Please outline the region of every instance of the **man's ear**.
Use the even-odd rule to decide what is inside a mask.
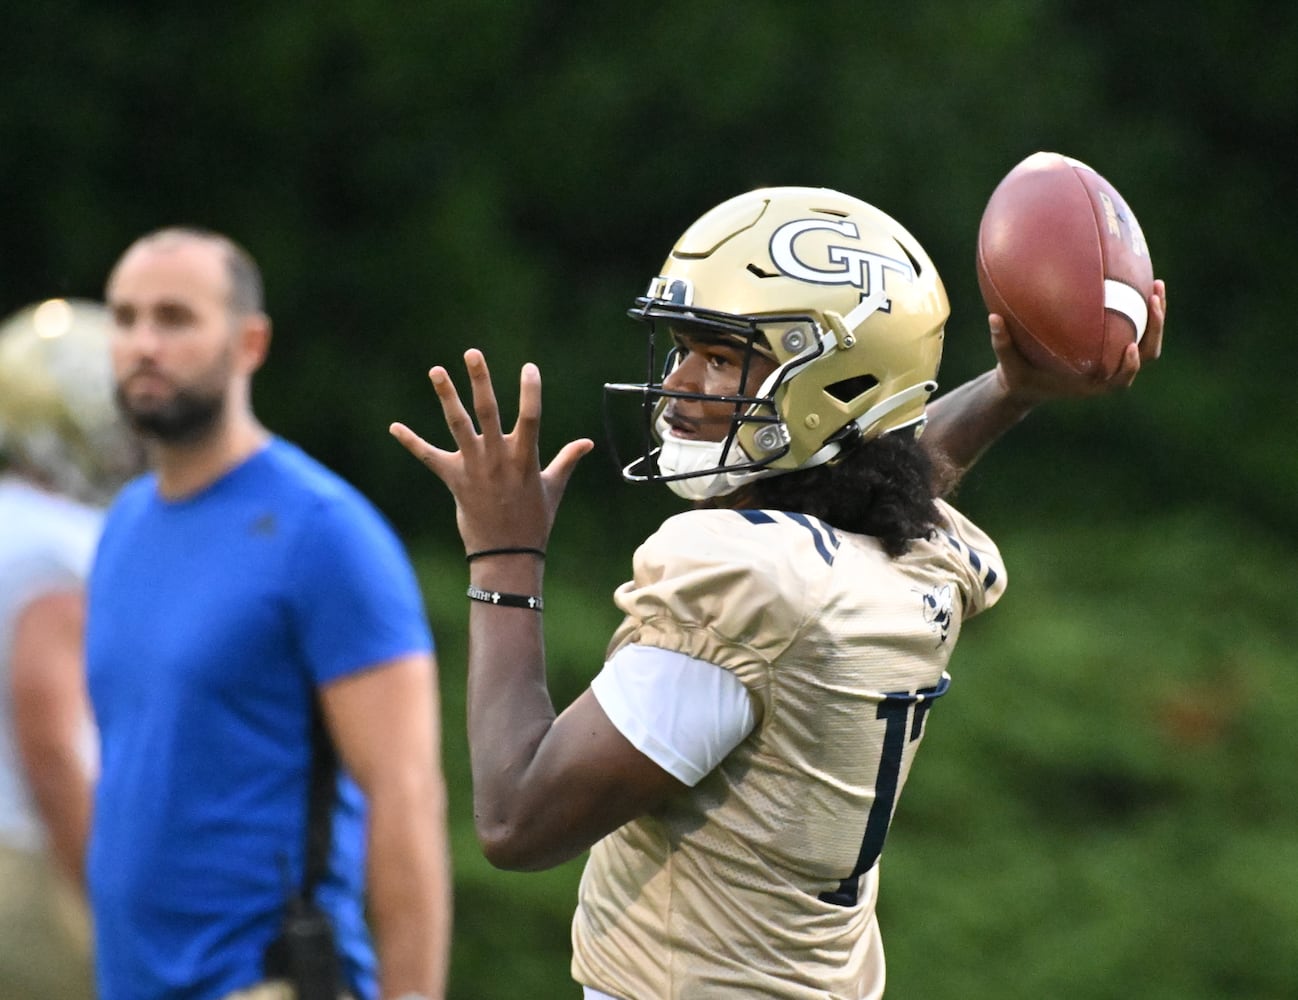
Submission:
[[[264,362],[268,353],[272,332],[271,320],[266,314],[258,312],[250,315],[242,321],[237,348],[238,355],[246,372],[251,374],[259,369]]]

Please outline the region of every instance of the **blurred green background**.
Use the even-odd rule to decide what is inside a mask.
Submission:
[[[640,329],[623,315],[685,226],[715,202],[761,184],[837,186],[885,208],[916,234],[943,273],[954,305],[941,380],[948,389],[991,363],[972,263],[980,210],[1000,177],[1031,151],[1053,149],[1090,162],[1121,190],[1140,219],[1172,302],[1164,358],[1125,396],[1041,410],[985,460],[957,499],[1001,544],[1012,584],[1001,606],[969,626],[883,855],[882,915],[892,998],[1277,998],[1298,996],[1298,802],[1294,792],[1298,690],[1292,652],[1296,541],[1291,269],[1298,261],[1298,7],[1250,0],[1229,4],[1045,0],[879,3],[676,0],[652,4],[278,0],[197,6],[50,0],[1,11],[0,186],[5,199],[0,304],[5,313],[50,294],[97,296],[115,256],[139,233],[170,222],[209,225],[242,240],[263,264],[278,337],[256,390],[262,418],[355,481],[390,515],[417,556],[440,645],[457,903],[452,997],[568,997],[568,925],[580,863],[535,876],[491,871],[473,843],[463,730],[464,574],[449,496],[384,431],[397,418],[444,442],[425,370],[480,345],[507,387],[523,361],[538,361],[546,382],[545,451],[579,435],[602,439],[601,382],[642,378]],[[546,628],[556,702],[566,704],[597,670],[616,618],[609,599],[639,539],[677,505],[668,491],[623,486],[603,446],[578,469],[552,542]]]

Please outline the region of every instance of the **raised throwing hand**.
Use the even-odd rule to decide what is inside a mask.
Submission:
[[[1161,353],[1167,306],[1166,282],[1158,278],[1148,302],[1148,325],[1139,343],[1128,345],[1120,367],[1107,379],[1093,379],[1082,376],[1061,374],[1032,366],[1016,349],[1001,317],[995,313],[989,316],[991,343],[997,359],[996,376],[1004,390],[1016,399],[1031,406],[1053,399],[1090,397],[1130,387],[1144,363],[1158,359]]]

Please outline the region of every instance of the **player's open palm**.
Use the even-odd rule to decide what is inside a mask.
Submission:
[[[456,502],[458,526],[467,551],[514,546],[544,548],[562,496],[577,462],[594,447],[590,439],[580,439],[567,443],[544,469],[540,464],[538,445],[541,408],[541,382],[538,367],[528,362],[520,374],[519,413],[513,429],[507,433],[502,428],[500,411],[485,358],[478,349],[469,349],[464,357],[471,388],[472,416],[466,408],[445,368],[436,365],[428,373],[458,451],[436,448],[402,423],[391,424],[390,433],[448,486]]]

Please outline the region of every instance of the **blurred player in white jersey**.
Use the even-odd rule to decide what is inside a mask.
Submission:
[[[477,431],[443,367],[429,373],[459,451],[438,450],[398,423],[393,434],[451,488],[471,568],[468,724],[478,836],[488,859],[504,869],[543,869],[590,850],[573,927],[573,974],[588,998],[631,1000],[725,996],[874,999],[884,992],[884,961],[875,909],[885,835],[934,704],[949,688],[948,662],[965,619],[996,603],[1007,579],[994,543],[941,497],[989,445],[1040,401],[1125,387],[1160,347],[1165,299],[1161,282],[1152,298],[1150,332],[1109,384],[1084,383],[1031,370],[1012,348],[998,316],[990,320],[997,367],[932,404],[949,304],[936,268],[917,241],[890,217],[857,199],[825,189],[771,187],[721,203],[689,228],[631,312],[671,347],[659,379],[652,346],[647,382],[609,385],[609,395],[638,401],[647,438],[643,455],[623,469],[630,481],[664,482],[695,507],[666,521],[635,553],[633,576],[614,597],[625,617],[590,688],[557,718],[546,688],[540,616],[543,554],[562,491],[590,440],[571,441],[544,470],[536,461],[541,385],[534,365],[522,369],[519,423],[505,434],[483,356],[466,353]]]
[[[91,996],[88,930],[82,901],[83,859],[94,767],[94,732],[85,693],[82,648],[83,586],[101,526],[103,502],[140,466],[140,450],[118,416],[114,403],[108,351],[109,319],[104,307],[84,301],[54,299],[23,309],[0,326],[0,996],[82,998]]]

